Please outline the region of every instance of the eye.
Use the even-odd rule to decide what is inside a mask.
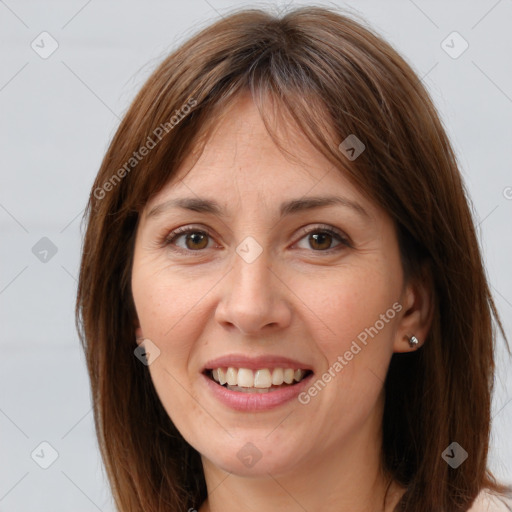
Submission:
[[[175,245],[179,250],[188,251],[199,251],[203,249],[210,248],[209,244],[211,237],[208,232],[192,226],[179,228],[170,233],[165,240],[165,245]]]
[[[315,252],[329,252],[342,249],[344,247],[352,247],[348,237],[334,227],[327,225],[323,225],[300,229],[301,236],[300,240],[295,244],[301,249],[312,250]],[[171,246],[172,249],[179,252],[200,252],[205,249],[214,248],[213,241],[211,234],[207,230],[192,226],[177,228],[166,236],[163,242],[164,246]],[[304,243],[309,246],[299,246]]]
[[[302,237],[297,244],[299,245],[303,240],[310,246],[308,247],[301,247],[299,248],[306,249],[312,248],[316,252],[326,252],[342,248],[340,245],[344,247],[351,247],[348,237],[341,232],[331,226],[318,226],[311,228],[305,228],[301,231]],[[334,242],[336,245],[332,246]]]

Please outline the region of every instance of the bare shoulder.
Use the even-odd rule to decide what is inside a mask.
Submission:
[[[485,490],[483,490],[479,495],[468,512],[512,512],[512,499],[499,496],[499,497]]]

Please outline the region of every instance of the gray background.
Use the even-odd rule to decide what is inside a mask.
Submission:
[[[94,436],[88,379],[74,324],[74,305],[81,241],[80,220],[88,193],[108,144],[128,104],[153,69],[169,51],[201,27],[236,7],[273,5],[220,0],[159,1],[8,1],[0,3],[0,139],[1,143],[0,232],[0,314],[1,324],[0,397],[0,511],[113,511],[113,507]],[[453,1],[400,0],[383,2],[376,0],[337,4],[362,15],[381,34],[396,47],[422,78],[439,110],[458,155],[474,208],[489,276],[508,337],[512,332],[512,239],[509,232],[512,209],[511,143],[512,139],[511,0]],[[491,464],[498,477],[512,483],[512,390],[511,364],[500,338],[499,370],[496,377]],[[441,47],[444,40],[456,30],[470,46],[455,59]],[[50,38],[39,35],[46,30],[60,45],[46,60],[30,47],[33,40],[41,52],[50,50]],[[33,246],[46,236],[57,249],[56,254],[32,251]],[[37,465],[51,462],[51,449],[38,446],[46,440],[59,455],[47,470]],[[452,36],[447,42],[457,54],[464,44]]]

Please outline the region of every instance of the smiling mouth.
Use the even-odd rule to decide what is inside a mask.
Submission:
[[[254,370],[245,368],[223,367],[222,368],[208,369],[204,371],[205,375],[218,384],[229,390],[246,393],[266,393],[293,386],[312,374],[311,370],[296,369],[290,368],[275,368],[271,369],[265,368]]]

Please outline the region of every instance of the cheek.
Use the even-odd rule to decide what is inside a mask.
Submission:
[[[393,274],[378,267],[355,267],[345,268],[337,274],[325,279],[304,279],[296,294],[309,298],[305,301],[309,311],[309,330],[312,334],[316,347],[323,355],[324,367],[317,377],[325,383],[325,388],[321,383],[311,390],[311,401],[318,403],[329,403],[333,410],[340,414],[366,415],[375,404],[383,385],[393,350],[395,331],[398,316],[401,279],[390,279]]]
[[[175,272],[170,272],[168,268],[157,268],[149,263],[143,264],[135,259],[132,277],[132,291],[139,321],[143,336],[153,342],[160,351],[159,356],[148,367],[155,389],[165,410],[180,432],[186,433],[200,427],[204,421],[203,414],[196,400],[192,399],[193,391],[191,384],[193,376],[189,373],[191,356],[194,350],[194,344],[200,335],[203,320],[201,319],[205,313],[201,299],[205,294],[203,290],[205,280],[191,279],[190,274]]]
[[[317,341],[320,346],[330,353],[348,349],[352,341],[359,337],[364,340],[364,334],[370,331],[375,335],[375,327],[380,338],[388,337],[393,329],[396,312],[393,306],[400,297],[399,279],[390,279],[391,273],[381,272],[377,269],[363,269],[354,267],[345,269],[336,274],[332,273],[324,279],[313,279],[305,277],[296,290],[297,296],[305,298],[304,302],[311,312],[309,318],[317,327],[313,332],[329,333],[327,337],[322,335]]]
[[[400,306],[398,302],[400,295],[398,287],[383,273],[374,270],[366,271],[354,268],[352,273],[347,270],[339,273],[337,278],[326,279],[322,284],[317,280],[307,280],[298,294],[309,290],[309,300],[305,301],[309,311],[309,330],[312,334],[315,347],[323,354],[324,366],[311,386],[301,398],[318,418],[323,418],[325,443],[339,436],[344,428],[349,430],[356,425],[361,425],[378,403],[393,350],[394,334]],[[344,418],[344,426],[332,423],[332,417]]]
[[[132,276],[132,292],[139,322],[143,336],[156,344],[166,365],[183,372],[186,368],[186,363],[193,340],[200,323],[194,320],[194,315],[201,314],[201,285],[184,273],[169,272],[168,268],[157,268],[149,262],[135,261]]]
[[[172,269],[165,259],[135,258],[132,275],[132,292],[138,316],[144,335],[149,338],[164,340],[173,332],[172,339],[182,338],[182,333],[175,335],[178,331],[183,330],[183,326],[187,325],[186,333],[191,328],[189,317],[190,313],[201,309],[201,300],[209,290],[215,284],[215,280],[211,273],[205,276],[195,276],[192,268]]]

